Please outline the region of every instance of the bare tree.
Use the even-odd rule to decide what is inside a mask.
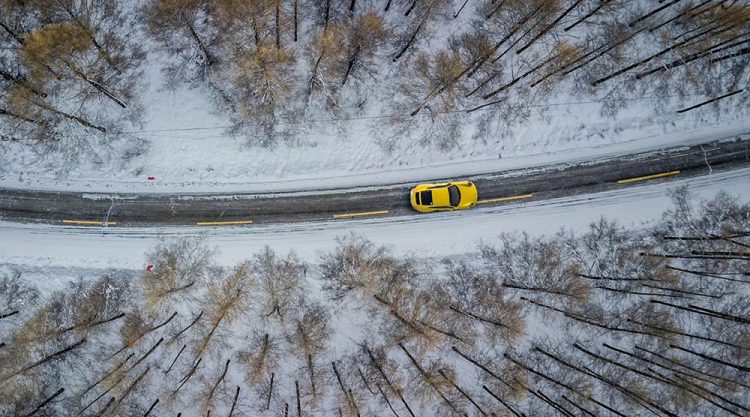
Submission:
[[[327,348],[331,333],[329,322],[329,314],[322,306],[313,304],[305,307],[300,311],[295,325],[288,337],[290,345],[306,366],[312,392],[314,399],[319,393],[322,385],[320,379],[322,374],[319,370],[316,372],[318,358]]]
[[[162,242],[152,251],[146,255],[147,261],[155,266],[152,270],[144,272],[141,276],[142,286],[147,307],[154,309],[177,295],[184,296],[184,292],[201,284],[205,279],[212,262],[213,251],[208,248],[202,241],[194,239],[184,238],[173,241]]]
[[[250,276],[250,267],[246,264],[241,264],[225,276],[209,282],[205,301],[206,320],[199,323],[199,330],[198,341],[194,349],[194,362],[213,350],[220,329],[231,324],[245,314],[251,297],[256,289],[257,282]]]

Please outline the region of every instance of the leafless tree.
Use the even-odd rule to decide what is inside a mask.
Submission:
[[[176,240],[163,242],[146,255],[147,261],[154,266],[152,270],[146,271],[141,275],[141,280],[147,307],[152,309],[160,306],[176,296],[183,297],[186,292],[203,284],[213,261],[213,251],[206,246],[201,240],[184,238]]]

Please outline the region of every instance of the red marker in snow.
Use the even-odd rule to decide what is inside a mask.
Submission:
[[[152,176],[147,177],[147,179],[151,181],[157,180],[156,179],[156,178]]]
[[[154,265],[152,264],[148,264],[146,269],[148,272],[152,272],[152,271],[154,267]]]

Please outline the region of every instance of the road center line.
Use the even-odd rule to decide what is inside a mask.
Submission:
[[[508,197],[495,198],[491,199],[486,199],[477,201],[477,204],[481,204],[497,202],[511,201],[514,200],[525,199],[533,197],[533,194],[526,194],[524,195],[520,195]]]
[[[640,181],[648,180],[652,179],[665,177],[680,174],[681,171],[677,170],[656,174],[644,176],[625,179],[619,180],[616,182],[619,184],[625,184]]]
[[[357,217],[375,215],[379,215],[388,214],[389,212],[388,210],[384,210],[382,211],[378,211],[364,212],[354,213],[334,214],[333,218],[336,219],[346,218]]]
[[[102,222],[104,221],[100,221],[78,220],[63,220],[61,221],[65,224],[88,225],[106,226],[115,225],[116,225],[116,222],[112,221]]]
[[[239,221],[219,221],[201,222],[197,222],[196,225],[199,226],[211,226],[234,225],[243,225],[250,224],[254,223],[250,220],[243,220]]]

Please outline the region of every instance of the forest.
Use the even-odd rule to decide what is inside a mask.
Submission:
[[[683,187],[672,192],[673,204],[657,223],[633,229],[602,218],[580,233],[563,230],[548,236],[505,234],[479,242],[473,252],[440,260],[399,254],[356,235],[341,236],[335,249],[321,254],[316,262],[304,262],[293,253],[279,254],[270,247],[231,267],[217,264],[215,251],[200,238],[166,239],[144,256],[151,266],[141,271],[119,270],[72,279],[59,289],[43,294],[18,266],[2,267],[0,275],[0,414],[8,416],[435,416],[561,416],[565,417],[654,416],[747,416],[750,412],[750,206],[722,192],[709,200],[696,200]]]
[[[734,0],[394,0],[2,0],[0,8],[0,141],[39,144],[40,152],[96,153],[118,141],[130,142],[129,154],[143,153],[144,141],[136,133],[144,121],[144,101],[177,85],[197,89],[212,102],[213,112],[227,118],[226,133],[256,146],[296,145],[305,131],[314,131],[320,122],[342,125],[345,120],[372,118],[373,137],[384,150],[412,144],[449,149],[459,146],[461,134],[467,132],[476,140],[487,140],[527,121],[532,108],[543,109],[557,99],[601,103],[601,112],[612,117],[638,99],[655,98],[652,111],[688,112],[707,104],[746,105],[747,74],[750,8],[746,1]],[[148,85],[146,75],[155,69],[163,75],[161,85]],[[675,97],[686,105],[674,108]]]

